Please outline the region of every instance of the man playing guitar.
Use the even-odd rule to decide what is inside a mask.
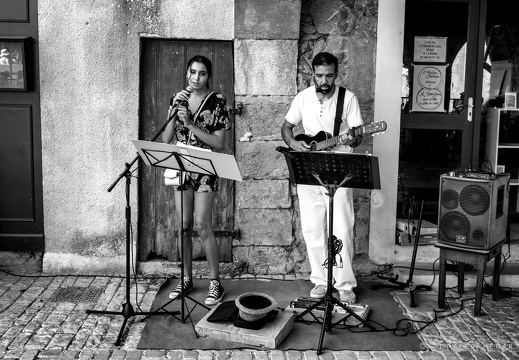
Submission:
[[[358,146],[362,140],[362,134],[352,136],[348,133],[349,129],[362,126],[363,122],[357,97],[350,91],[345,88],[343,104],[340,112],[339,87],[334,84],[338,74],[338,59],[330,53],[323,52],[316,55],[312,62],[313,78],[315,86],[311,86],[296,95],[281,127],[281,134],[286,144],[294,151],[312,151],[307,138],[294,137],[293,128],[302,122],[306,136],[314,136],[322,132],[331,134],[342,140],[332,151],[352,152],[352,147]],[[327,259],[327,246],[328,232],[327,225],[328,199],[326,188],[320,186],[297,184],[297,190],[300,208],[302,232],[306,244],[311,270],[310,279],[314,286],[309,295],[314,298],[323,298],[327,291],[327,270],[324,265]],[[338,255],[342,258],[343,266],[333,268],[334,288],[338,290],[341,301],[349,304],[357,302],[353,288],[358,286],[352,266],[354,251],[353,239],[354,217],[352,188],[339,187],[336,192],[334,198],[333,234],[342,241],[343,246]],[[338,102],[340,114],[336,114]],[[340,137],[340,133],[347,136]]]

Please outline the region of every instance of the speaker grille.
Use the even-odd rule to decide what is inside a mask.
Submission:
[[[442,233],[448,240],[452,241],[456,241],[457,236],[463,236],[466,238],[470,235],[470,223],[466,216],[461,213],[456,211],[452,211],[445,214],[441,219],[439,228]]]
[[[489,209],[490,205],[490,197],[486,189],[481,186],[477,185],[469,185],[462,190],[460,196],[460,204],[463,210],[470,215],[475,216],[482,215]]]
[[[452,189],[447,189],[443,191],[442,192],[441,199],[441,203],[446,209],[451,210],[452,210],[458,207],[458,192]]]

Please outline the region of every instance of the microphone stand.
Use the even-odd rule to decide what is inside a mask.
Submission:
[[[126,197],[126,208],[125,212],[126,222],[126,281],[125,285],[126,289],[126,302],[122,304],[122,308],[121,312],[111,311],[85,310],[87,314],[101,314],[120,315],[124,317],[124,320],[122,324],[117,338],[114,345],[118,346],[121,345],[121,339],[126,325],[129,318],[139,315],[145,315],[147,316],[168,314],[173,316],[179,314],[179,311],[169,312],[136,312],[131,304],[130,291],[130,279],[131,275],[130,271],[131,265],[130,255],[131,251],[131,217],[130,192],[132,172],[130,170],[133,164],[139,159],[139,154],[129,163],[125,163],[125,168],[107,190],[110,193],[120,180],[124,177],[126,181],[125,193]],[[165,124],[153,138],[151,141],[155,141],[174,117],[178,110],[178,105],[176,107],[168,111],[168,118]],[[170,107],[172,104],[172,100],[171,98]]]

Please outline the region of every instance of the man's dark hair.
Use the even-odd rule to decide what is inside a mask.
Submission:
[[[314,58],[312,62],[312,69],[315,70],[316,66],[327,65],[335,65],[335,71],[338,71],[338,59],[333,55],[327,52],[322,52],[317,54]]]

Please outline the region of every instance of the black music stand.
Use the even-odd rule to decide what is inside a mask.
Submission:
[[[137,140],[132,140],[141,157],[147,165],[177,170],[181,173],[179,175],[182,179],[184,172],[188,172],[211,175],[242,181],[234,156],[227,154],[217,153],[186,145],[179,143],[176,145]],[[156,310],[157,313],[168,313],[181,322],[184,323],[198,305],[205,308],[207,311],[211,309],[184,293],[184,263],[183,248],[184,244],[183,229],[183,189],[181,193],[180,228],[180,264],[181,272],[180,276],[181,294],[176,298],[167,302]],[[177,300],[181,300],[181,313],[179,318],[176,313],[168,312],[165,308],[170,304]],[[187,306],[186,299],[191,300],[194,304],[191,309]]]
[[[321,354],[324,332],[332,332],[332,327],[340,323],[349,316],[355,317],[358,321],[374,331],[374,327],[341,302],[332,296],[334,252],[333,217],[333,199],[337,188],[343,187],[367,189],[380,189],[380,180],[378,164],[378,158],[369,155],[335,152],[309,152],[291,151],[287,148],[279,147],[275,149],[284,155],[288,166],[291,183],[322,186],[328,190],[329,201],[328,230],[327,289],[326,296],[295,317],[297,321],[319,306],[325,303],[325,314],[322,324],[317,353]],[[350,314],[332,324],[332,309],[335,304]]]

